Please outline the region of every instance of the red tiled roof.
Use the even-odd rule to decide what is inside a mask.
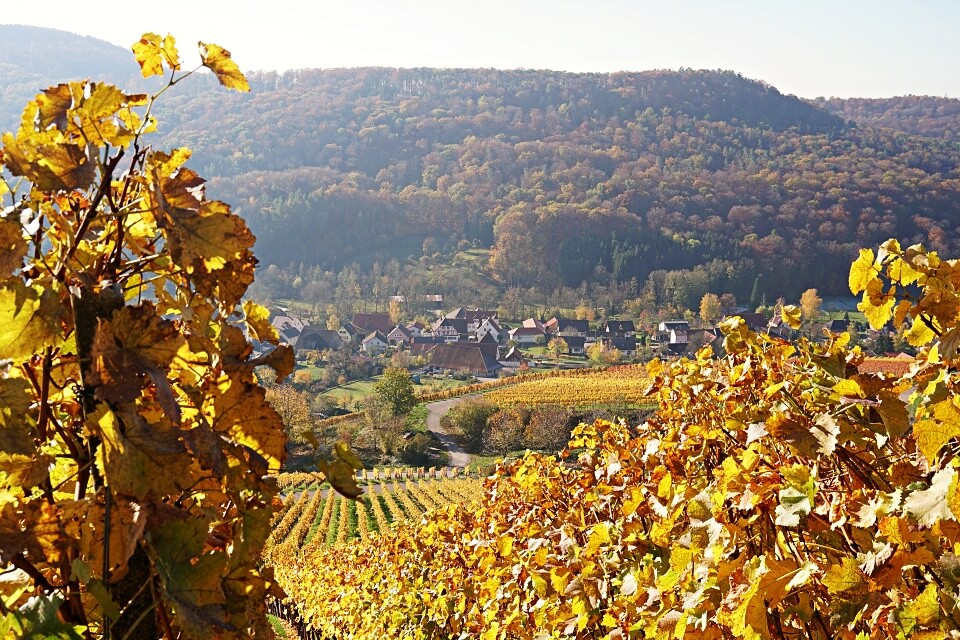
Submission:
[[[873,358],[866,358],[858,367],[858,373],[865,374],[889,374],[898,376],[903,376],[909,372],[914,359],[906,359],[898,357],[875,357]]]

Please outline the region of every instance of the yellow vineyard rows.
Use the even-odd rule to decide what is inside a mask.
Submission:
[[[305,557],[330,543],[341,543],[385,530],[391,523],[417,517],[453,502],[465,504],[481,499],[483,479],[467,476],[464,470],[456,469],[457,475],[453,477],[454,469],[435,470],[433,474],[421,473],[418,478],[415,468],[410,470],[409,478],[404,479],[399,473],[394,476],[391,470],[378,470],[377,477],[385,480],[374,480],[372,471],[368,476],[366,493],[357,501],[350,501],[329,490],[304,491],[289,496],[274,521],[274,528],[267,542],[263,557],[269,562],[286,562],[298,557]],[[450,477],[440,474],[450,472]]]
[[[612,372],[610,373],[634,371],[640,374],[644,373],[644,364],[622,365],[604,369],[591,368],[561,369],[516,375],[479,383],[454,387],[442,391],[419,395],[417,399],[422,403],[429,403],[472,394],[487,393],[497,389],[504,389],[529,383],[563,380],[572,381],[591,377],[599,373]],[[322,429],[347,422],[361,419],[364,414],[363,410],[351,413],[332,417],[321,420],[316,423],[316,428]]]
[[[295,602],[303,594],[299,584],[308,568],[317,566],[316,559],[326,555],[328,549],[348,551],[361,538],[365,544],[376,544],[372,536],[392,530],[391,525],[412,521],[427,522],[433,513],[446,509],[474,508],[482,510],[485,499],[484,478],[470,476],[467,469],[458,469],[455,478],[453,469],[434,470],[432,474],[423,469],[417,478],[416,468],[408,470],[409,478],[403,479],[399,468],[367,473],[366,493],[357,500],[348,500],[329,490],[290,494],[283,512],[277,516],[275,529],[269,540],[263,558],[273,567],[276,578],[286,592],[294,595],[294,600],[272,602],[269,607],[273,613],[291,623],[302,640],[324,640],[328,637],[306,623],[301,615],[304,604],[311,608],[314,603]],[[310,537],[302,533],[311,530],[315,531]],[[339,596],[332,592],[326,595],[334,599]]]
[[[647,401],[643,398],[650,383],[643,366],[625,366],[612,368],[575,377],[561,377],[533,380],[497,389],[485,394],[485,399],[498,406],[507,406],[541,404],[555,404],[571,406],[586,406],[625,402],[631,404],[641,404]]]

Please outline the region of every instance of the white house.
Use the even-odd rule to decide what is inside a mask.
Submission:
[[[368,355],[378,355],[385,352],[389,345],[388,339],[380,331],[374,331],[365,337],[361,343],[361,350]]]
[[[508,332],[509,338],[520,345],[533,345],[541,338],[545,337],[545,333],[542,328],[532,327],[517,327]]]
[[[485,318],[476,330],[476,340],[479,342],[489,335],[498,343],[502,342],[507,334],[493,318]]]
[[[409,343],[413,337],[407,328],[400,324],[397,324],[386,336],[390,344],[394,344]]]

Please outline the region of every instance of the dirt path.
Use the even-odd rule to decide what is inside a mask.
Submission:
[[[449,454],[449,466],[456,467],[466,467],[470,462],[471,456],[462,449],[454,437],[446,432],[441,426],[440,419],[456,404],[463,401],[464,397],[458,397],[427,404],[428,414],[426,422],[428,430],[435,435]]]

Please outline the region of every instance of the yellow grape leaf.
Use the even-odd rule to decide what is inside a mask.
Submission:
[[[348,463],[338,459],[331,462],[321,461],[318,465],[318,469],[337,492],[346,497],[351,499],[355,499],[362,495],[363,491],[357,484],[354,469]]]
[[[849,286],[851,291],[854,295],[858,295],[867,288],[867,284],[873,279],[877,277],[877,271],[874,265],[875,256],[873,250],[868,248],[860,249],[859,256],[855,262],[851,265],[849,276]]]
[[[863,574],[855,558],[844,556],[842,564],[831,566],[822,579],[822,583],[827,587],[828,591],[832,594],[842,593],[859,587],[863,582]]]
[[[204,411],[211,419],[211,425],[216,433],[228,436],[231,440],[256,452],[266,460],[270,472],[278,472],[286,455],[286,439],[281,418],[265,399],[265,390],[257,384],[234,378],[224,374],[216,382],[216,389],[207,398]]]
[[[799,329],[801,325],[801,309],[795,305],[784,305],[781,310],[781,316],[784,322],[790,327],[794,329]]]
[[[277,344],[279,340],[279,335],[275,327],[271,324],[269,319],[270,313],[267,308],[254,302],[249,300],[245,300],[242,305],[244,314],[245,322],[254,339],[263,342],[268,342],[273,344]]]
[[[930,465],[934,465],[939,451],[952,437],[960,436],[960,423],[944,423],[934,420],[920,420],[914,426],[914,434],[918,448]]]
[[[221,202],[204,202],[196,214],[177,217],[176,238],[178,247],[170,247],[176,259],[178,254],[183,258],[188,269],[195,268],[201,264],[206,271],[222,269],[228,262],[242,258],[245,251],[254,245],[254,237],[240,217],[230,212],[229,206]]]
[[[927,344],[936,338],[936,334],[927,324],[928,318],[924,313],[915,318],[911,327],[904,335],[910,345],[915,347],[919,347]]]
[[[103,580],[102,570],[105,548],[109,549],[109,566],[111,573],[109,582],[116,582],[126,574],[127,561],[136,549],[138,541],[142,538],[147,519],[146,511],[137,503],[122,496],[114,496],[110,511],[110,520],[109,539],[105,546],[105,507],[92,495],[89,499],[59,503],[62,505],[61,519],[63,530],[66,535],[79,541],[80,552],[90,569],[92,576]]]
[[[903,546],[921,541],[924,535],[914,527],[912,527],[908,521],[895,516],[887,516],[880,521],[879,528],[880,533],[884,535],[889,543]]]
[[[940,354],[944,360],[953,360],[957,355],[959,349],[960,351],[960,328],[955,326],[949,328],[942,336],[939,344],[940,348]]]
[[[767,636],[767,608],[764,602],[764,595],[760,591],[760,580],[753,580],[746,592],[740,598],[734,610],[721,609],[717,614],[717,619],[720,624],[729,628],[734,637],[752,640],[759,640]]]
[[[894,326],[899,327],[903,325],[913,305],[909,300],[902,300],[897,302],[893,312],[893,320]]]
[[[36,124],[40,131],[46,131],[53,127],[63,132],[67,127],[69,111],[74,102],[74,96],[70,85],[62,83],[56,86],[48,88],[34,98],[33,106],[37,109]]]
[[[186,451],[181,437],[183,433],[168,422],[148,424],[136,411],[124,411],[120,417],[104,403],[100,403],[96,412],[88,416],[86,429],[100,438],[102,442],[97,454],[97,466],[111,488],[117,495],[125,495],[141,501],[149,495],[159,499],[169,495],[175,495],[194,482],[189,473],[190,458],[185,455]]]
[[[629,496],[624,499],[621,506],[622,516],[627,517],[633,514],[645,500],[642,490],[638,487],[634,486],[629,488]]]
[[[895,282],[904,287],[909,285],[918,280],[923,274],[912,267],[910,263],[902,259],[897,258],[892,261],[887,268],[887,274],[893,282]]]
[[[277,377],[276,381],[281,382],[295,370],[295,358],[293,349],[288,345],[282,343],[267,353],[249,362],[251,366],[268,366],[274,369]]]
[[[163,62],[172,70],[175,71],[180,69],[180,62],[175,39],[172,35],[168,34],[162,40],[157,33],[144,33],[140,40],[132,45],[132,50],[145,78],[163,74]]]
[[[140,306],[124,306],[114,313],[111,320],[101,320],[98,324],[92,350],[92,375],[96,388],[96,398],[116,404],[132,401],[140,395],[143,383],[141,378],[146,375],[156,387],[158,401],[171,420],[179,424],[180,411],[175,392],[167,378],[166,373],[172,360],[187,340],[179,334],[173,322],[160,318],[152,304],[144,303]]]
[[[66,319],[66,308],[53,291],[27,287],[19,279],[0,284],[0,360],[8,359],[19,362],[29,358],[32,354],[42,352],[45,347],[61,344],[61,321]]]
[[[610,535],[610,522],[602,522],[593,526],[589,535],[586,550],[588,556],[596,553],[600,546],[610,544],[611,540]]]
[[[334,451],[337,458],[345,462],[355,470],[362,470],[364,467],[361,461],[346,442],[338,441],[335,445]]]
[[[910,606],[914,613],[918,622],[924,626],[930,626],[936,623],[940,615],[940,606],[938,589],[935,584],[928,584],[924,591]]]
[[[23,229],[17,220],[6,218],[0,218],[0,278],[7,276],[12,272],[21,268],[23,259],[26,254],[28,247],[27,243],[23,236]]]
[[[915,600],[906,604],[897,614],[898,623],[905,629],[910,629],[916,625],[927,626],[933,625],[939,620],[940,610],[939,593],[936,585],[930,583]],[[917,633],[910,636],[915,638]]]
[[[199,41],[202,64],[213,71],[222,85],[230,89],[246,92],[250,90],[249,83],[237,65],[232,59],[229,51],[215,44],[207,44]]]
[[[886,241],[880,245],[877,255],[877,262],[884,262],[888,255],[899,256],[902,254],[902,249],[898,240],[893,238]]]
[[[863,393],[859,384],[854,379],[844,379],[834,385],[833,389],[834,393],[841,397],[855,397],[853,398],[863,397]]]
[[[52,141],[33,135],[14,135],[8,132],[2,136],[5,165],[14,176],[23,176],[38,189],[49,192],[85,189],[93,183],[97,176],[97,165],[87,157],[86,146]]]
[[[863,298],[857,307],[865,316],[873,329],[879,329],[890,320],[896,300],[892,294],[882,294],[882,283],[878,280],[874,280],[869,283],[867,290],[864,293]],[[879,289],[881,294],[871,296],[870,293],[872,289]]]
[[[960,435],[960,411],[952,398],[948,398],[935,404],[931,405],[930,409],[935,420],[921,420],[916,423],[914,430],[918,448],[930,464],[933,465],[935,457],[940,448],[952,438]]]
[[[881,403],[875,407],[877,412],[880,416],[889,437],[894,438],[900,437],[906,432],[910,425],[909,417],[905,403],[899,397],[899,396],[891,391],[883,390],[877,395]]]
[[[771,415],[764,424],[767,432],[777,440],[788,444],[804,456],[808,458],[815,458],[821,443],[813,432],[816,428],[803,418],[799,419],[787,412],[778,412]]]

